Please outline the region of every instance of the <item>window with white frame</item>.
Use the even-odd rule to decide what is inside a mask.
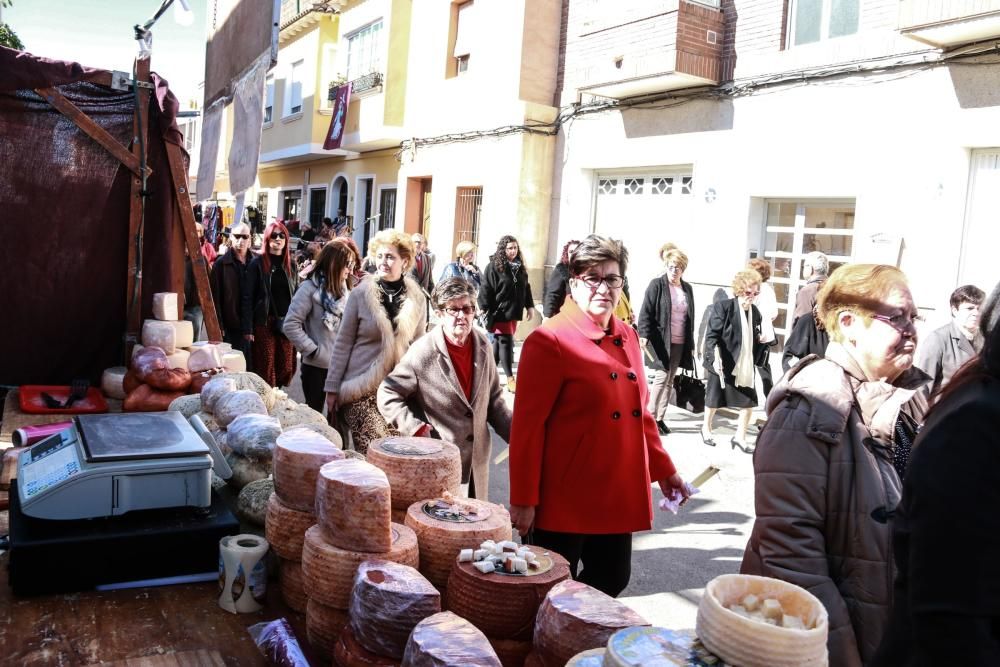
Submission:
[[[178,126],[184,137],[184,148],[190,155],[194,150],[197,138],[198,122],[196,118],[191,118]]]
[[[297,114],[302,112],[303,84],[302,86],[303,77],[304,61],[300,60],[292,64],[289,82],[289,96],[288,115]]]
[[[272,122],[273,118],[274,96],[275,92],[275,83],[273,74],[266,77],[266,89],[264,115],[264,123],[268,123]]]
[[[381,71],[381,56],[380,41],[383,21],[379,20],[347,36],[348,46],[347,80],[352,81],[370,73]]]
[[[789,16],[788,44],[792,46],[802,45],[838,37],[856,34],[859,26],[860,0],[792,0]]]
[[[456,63],[456,74],[462,74],[468,70],[473,39],[474,25],[474,2],[470,0],[457,6],[455,33],[455,45],[453,53]]]

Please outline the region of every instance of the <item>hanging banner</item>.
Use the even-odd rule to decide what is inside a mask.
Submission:
[[[323,147],[324,150],[331,150],[340,148],[344,132],[348,105],[350,100],[351,86],[351,81],[337,88],[332,115],[331,122]]]

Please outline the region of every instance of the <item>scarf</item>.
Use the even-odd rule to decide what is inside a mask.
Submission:
[[[752,317],[752,307],[745,312],[737,299],[736,307],[738,312],[741,329],[741,346],[734,370],[735,386],[754,388],[753,338],[752,324],[747,320]]]
[[[325,327],[330,331],[334,331],[342,318],[343,312],[343,305],[344,299],[335,299],[334,295],[326,288],[326,284],[327,280],[325,275],[318,275],[316,279],[320,295],[320,300],[323,311],[322,321]],[[346,290],[346,286],[342,288]]]

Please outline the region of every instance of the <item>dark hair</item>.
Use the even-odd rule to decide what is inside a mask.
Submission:
[[[467,296],[474,307],[476,305],[477,293],[477,289],[472,283],[461,277],[452,277],[437,283],[430,296],[431,304],[435,311],[443,311],[449,301]]]
[[[981,305],[986,295],[982,290],[975,286],[970,284],[961,286],[954,290],[950,297],[950,304],[951,308],[956,309],[966,302],[977,306]]]
[[[355,270],[360,263],[360,258],[355,246],[348,243],[342,238],[336,238],[325,244],[320,251],[313,273],[314,275],[325,277],[325,289],[333,294],[339,299],[344,295],[344,284],[340,282],[339,276],[343,270],[353,263]],[[347,286],[348,291],[350,287],[350,281]]]
[[[966,385],[991,379],[1000,379],[1000,326],[997,326],[997,321],[1000,316],[1000,284],[998,284],[986,300],[980,316],[979,327],[984,340],[983,348],[978,355],[964,365],[941,391],[932,398],[933,403],[928,415],[948,397]]]
[[[287,276],[292,277],[290,245],[290,235],[285,225],[280,222],[272,222],[266,228],[263,236],[262,247],[262,262],[265,275],[269,274],[271,270],[271,254],[269,250],[269,243],[273,234],[279,232],[283,233],[286,241],[282,253],[282,264]]]
[[[593,234],[588,236],[579,244],[570,257],[569,269],[572,275],[580,277],[587,269],[607,261],[617,262],[622,276],[626,275],[628,260],[628,251],[619,240]]]
[[[508,235],[501,237],[498,243],[496,252],[493,258],[493,264],[495,269],[499,272],[503,272],[507,264],[509,263],[506,257],[506,246],[510,243],[517,243],[518,247],[517,259],[521,262],[523,268],[524,261],[521,252],[520,244],[515,237]]]
[[[579,245],[580,241],[576,239],[572,239],[565,243],[563,247],[561,252],[560,263],[568,266],[570,261],[569,258],[569,249],[571,245]]]

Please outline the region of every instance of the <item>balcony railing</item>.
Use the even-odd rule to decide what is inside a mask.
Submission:
[[[354,96],[376,89],[381,88],[383,84],[383,74],[379,72],[373,72],[357,78],[351,81],[351,94]],[[336,97],[336,91],[342,84],[330,84],[328,91],[328,101],[334,101]]]

